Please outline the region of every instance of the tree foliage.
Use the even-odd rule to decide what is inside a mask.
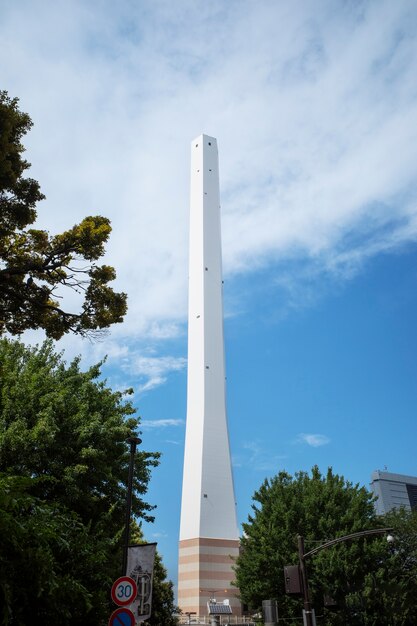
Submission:
[[[174,602],[173,582],[167,579],[167,572],[162,562],[160,555],[156,551],[154,567],[153,588],[152,615],[147,621],[148,626],[177,626],[178,622],[176,615],[179,609]]]
[[[33,479],[4,475],[0,476],[0,623],[6,625],[25,626],[30,623],[55,624],[99,624],[101,616],[106,615],[108,602],[103,590],[108,589],[111,582],[111,570],[109,566],[109,554],[115,551],[114,541],[102,534],[95,536],[88,525],[83,524],[79,516],[59,504],[42,501],[31,494]]]
[[[373,568],[367,572],[364,586],[352,600],[362,612],[366,619],[365,624],[386,626],[414,626],[416,622],[417,606],[417,511],[409,511],[402,508],[393,510],[380,519],[380,525],[393,528],[392,534],[395,540],[388,550],[385,539],[381,539],[370,546],[373,553]]]
[[[129,453],[126,439],[137,434],[139,422],[130,403],[121,392],[113,392],[99,377],[99,364],[82,373],[78,358],[67,366],[48,340],[41,347],[29,348],[20,343],[2,339],[0,345],[0,522],[2,564],[0,571],[0,596],[4,599],[5,613],[4,624],[29,624],[38,616],[42,624],[102,624],[109,615],[109,593],[111,582],[120,574],[121,556],[120,546],[124,522]],[[151,470],[158,462],[158,454],[138,450],[135,459],[133,513],[140,519],[152,520],[152,507],[144,501]]]
[[[115,270],[109,265],[97,265],[96,261],[104,254],[104,247],[111,231],[110,220],[101,216],[90,216],[63,233],[53,236],[44,230],[29,228],[36,220],[36,204],[44,198],[37,181],[23,176],[30,165],[23,157],[24,148],[21,140],[32,126],[31,117],[19,110],[17,98],[12,99],[3,90],[0,94],[0,333],[7,331],[12,334],[18,334],[29,328],[43,328],[48,336],[57,339],[68,332],[84,335],[90,335],[117,322],[121,322],[126,311],[126,294],[115,292],[108,283],[115,279]],[[74,313],[63,309],[60,303],[63,294],[69,290],[82,294],[83,298],[80,311]]]
[[[324,477],[316,466],[310,474],[299,472],[293,477],[284,472],[263,483],[253,497],[252,511],[247,523],[243,525],[242,551],[236,566],[236,580],[243,601],[258,610],[265,599],[277,598],[281,617],[301,617],[302,600],[285,594],[283,566],[298,564],[297,535],[305,537],[305,550],[309,551],[331,539],[378,527],[391,526],[395,513],[385,520],[378,519],[374,511],[372,495],[363,487],[349,483],[342,477],[334,474],[330,468]],[[320,624],[372,624],[376,625],[393,624],[410,625],[416,621],[408,621],[401,607],[417,608],[416,567],[416,537],[404,521],[403,537],[407,547],[392,553],[385,538],[374,537],[345,542],[319,552],[307,560],[310,585],[316,615],[324,615]],[[338,610],[332,613],[324,607],[323,595],[329,595],[337,602]],[[410,573],[407,577],[402,576],[401,596],[397,597],[396,576],[408,569]],[[396,617],[401,621],[390,621],[386,616],[393,613],[391,605],[398,607]]]

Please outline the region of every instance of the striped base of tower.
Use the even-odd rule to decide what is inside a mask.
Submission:
[[[183,612],[193,612],[201,616],[208,614],[207,603],[210,599],[215,598],[220,603],[228,599],[234,615],[240,616],[242,613],[240,600],[238,598],[238,589],[231,584],[235,577],[232,568],[239,553],[239,541],[207,538],[198,538],[179,541],[179,567],[178,590],[178,604]]]

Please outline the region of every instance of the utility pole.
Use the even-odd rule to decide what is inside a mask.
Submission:
[[[312,607],[310,594],[308,582],[308,578],[307,571],[305,563],[304,542],[304,537],[298,535],[298,541],[299,563],[303,597],[304,604],[305,626],[315,626],[315,620]]]
[[[352,540],[369,536],[385,534],[390,533],[394,529],[391,527],[361,531],[354,533],[328,541],[323,544],[318,546],[307,552],[304,551],[304,537],[299,535],[298,540],[299,568],[304,606],[304,610],[303,614],[304,620],[304,626],[316,626],[316,622],[309,589],[306,563],[306,559],[321,551],[337,544]],[[387,540],[390,544],[394,539],[391,534],[388,534]]]

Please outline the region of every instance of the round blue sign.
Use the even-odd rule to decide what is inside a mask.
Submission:
[[[135,626],[135,618],[133,612],[126,608],[117,608],[111,615],[109,621],[109,626]]]

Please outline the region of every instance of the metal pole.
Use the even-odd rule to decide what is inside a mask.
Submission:
[[[304,538],[299,535],[298,538],[298,542],[299,562],[302,585],[303,598],[304,602],[304,607],[306,622],[306,626],[314,626],[312,606],[311,602],[309,589],[307,572],[305,563],[304,552]]]
[[[304,551],[304,539],[302,536],[298,536],[299,565],[304,603],[304,610],[306,621],[306,626],[315,626],[315,621],[314,612],[311,603],[306,566],[306,559],[320,551],[334,545],[354,539],[391,532],[395,528],[391,527],[387,527],[357,532],[331,540],[313,549],[306,553]],[[393,539],[391,536],[391,542]]]
[[[134,463],[136,450],[136,446],[141,443],[141,439],[136,437],[131,437],[126,440],[130,443],[130,458],[128,480],[127,490],[126,507],[125,528],[122,561],[122,567],[121,576],[125,576],[127,572],[128,549],[130,540],[130,525],[131,517],[132,499],[133,485]]]
[[[277,600],[274,599],[262,600],[262,610],[264,621],[264,626],[278,626],[278,604]]]
[[[395,529],[392,527],[386,527],[384,528],[380,528],[363,531],[361,531],[348,535],[331,540],[311,550],[303,555],[305,559],[313,555],[322,550],[332,546],[352,539],[361,538],[369,536],[382,534],[389,533]]]

